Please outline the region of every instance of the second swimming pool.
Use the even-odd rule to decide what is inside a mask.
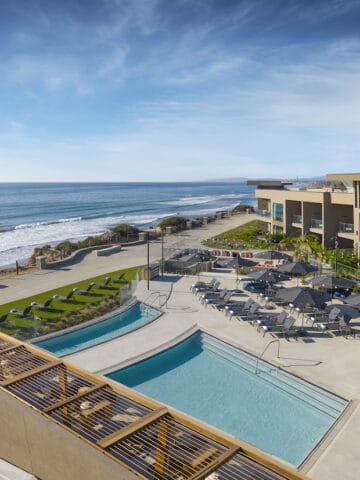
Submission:
[[[128,333],[149,323],[159,316],[162,312],[138,302],[127,310],[90,325],[55,336],[48,339],[36,342],[35,344],[40,347],[53,353],[58,356],[62,356],[71,354],[83,349],[96,345]]]
[[[197,333],[185,341],[153,357],[122,370],[109,374],[108,377],[194,416],[295,465],[299,465],[325,434],[347,405],[347,401],[329,392],[262,361],[258,363],[256,358],[245,352],[204,333]]]

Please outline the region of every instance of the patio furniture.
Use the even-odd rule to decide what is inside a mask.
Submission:
[[[284,325],[272,325],[274,326],[262,325],[261,328],[264,337],[267,332],[272,332],[277,335],[281,334],[286,338],[291,335],[297,336],[297,330],[294,328],[296,320],[293,316],[288,316],[285,320],[283,324]]]

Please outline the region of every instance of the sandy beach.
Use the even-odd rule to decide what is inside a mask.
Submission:
[[[138,245],[124,248],[121,252],[105,257],[98,256],[94,253],[89,254],[79,262],[50,270],[34,271],[20,275],[12,274],[7,277],[0,278],[0,305],[59,287],[116,270],[137,266],[145,265],[147,260],[147,245]],[[257,218],[255,214],[244,214],[220,219],[196,229],[183,231],[173,235],[166,236],[164,240],[164,251],[169,254],[177,249],[201,247],[201,241],[238,226]],[[161,258],[161,240],[151,241],[150,248],[150,262],[155,262]]]

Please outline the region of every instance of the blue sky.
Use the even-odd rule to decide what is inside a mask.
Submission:
[[[325,173],[360,171],[360,0],[236,0],[3,0],[0,4],[0,181],[172,181],[235,177],[287,177],[321,175]]]

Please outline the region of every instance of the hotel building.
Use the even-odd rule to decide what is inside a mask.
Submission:
[[[266,223],[268,231],[272,233],[282,233],[287,236],[297,234],[304,235],[313,234],[319,237],[320,243],[327,248],[334,248],[336,241],[339,248],[354,248],[356,254],[360,256],[359,226],[360,218],[360,173],[358,174],[327,174],[326,179],[330,186],[319,188],[298,188],[292,187],[292,183],[279,181],[254,180],[248,181],[248,185],[256,185],[256,195],[258,202],[258,211],[262,221]]]

